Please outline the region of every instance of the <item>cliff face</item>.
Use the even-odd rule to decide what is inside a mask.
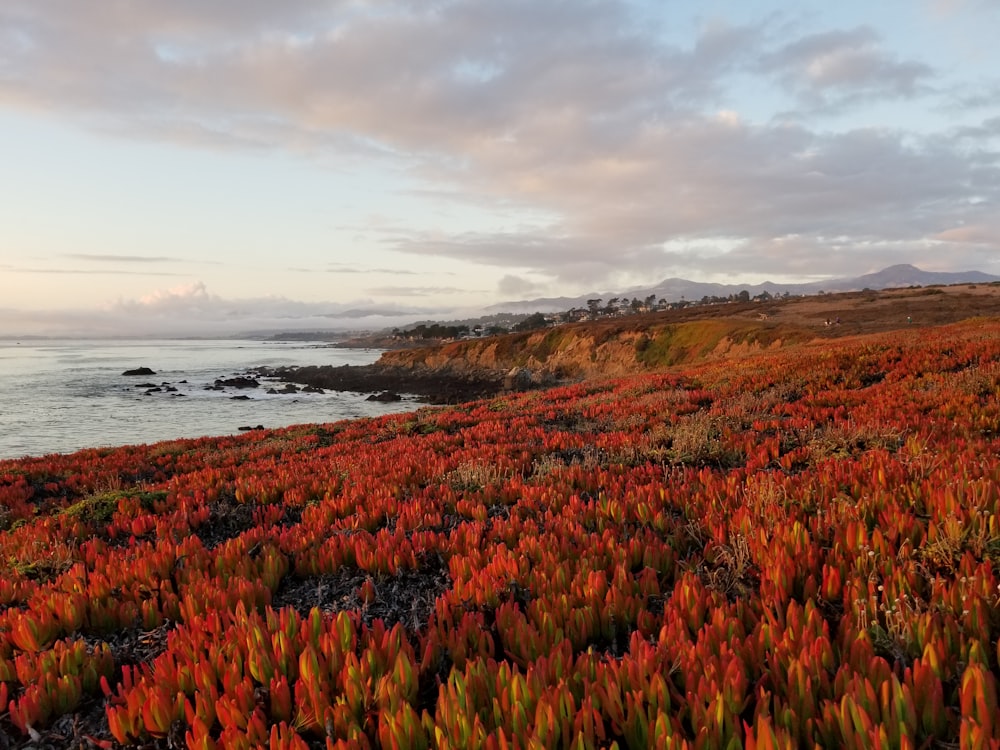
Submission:
[[[805,328],[741,319],[716,319],[681,323],[602,322],[564,325],[540,331],[456,342],[430,348],[385,352],[378,364],[410,370],[432,370],[457,375],[489,372],[504,373],[516,368],[525,368],[538,380],[615,376],[682,364],[702,359],[740,356],[813,338],[815,333]]]

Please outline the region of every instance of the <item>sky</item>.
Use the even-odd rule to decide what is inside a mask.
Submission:
[[[672,1],[658,0],[181,0],[5,0],[0,6],[0,336],[226,333],[342,327],[373,328],[419,319],[449,319],[506,300],[627,290],[673,277],[730,283],[810,281],[868,273],[901,262],[932,271],[1000,270],[1000,0]]]

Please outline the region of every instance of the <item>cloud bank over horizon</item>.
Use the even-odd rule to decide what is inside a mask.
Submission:
[[[190,0],[84,5],[68,0],[13,0],[0,7],[0,145],[12,178],[0,187],[0,202],[10,213],[2,248],[0,292],[11,312],[0,321],[60,308],[92,311],[94,326],[110,319],[109,298],[148,318],[181,302],[150,290],[208,284],[182,300],[221,313],[231,299],[247,299],[277,314],[279,307],[319,320],[346,298],[389,310],[466,308],[524,295],[552,296],[651,283],[668,276],[717,281],[809,280],[862,274],[901,262],[932,270],[1000,270],[1000,50],[1000,6],[987,0],[890,0],[876,7],[852,0],[837,5],[709,2],[690,9],[636,0],[524,0],[368,3],[357,0],[198,3]]]
[[[0,307],[0,332],[11,331],[23,336],[100,338],[105,337],[185,337],[259,335],[305,331],[356,331],[378,329],[407,324],[424,315],[452,312],[447,310],[390,304],[378,305],[368,298],[345,303],[306,303],[276,296],[240,299],[225,299],[210,292],[204,283],[196,282],[154,292],[139,298],[122,298],[94,309],[17,311]]]

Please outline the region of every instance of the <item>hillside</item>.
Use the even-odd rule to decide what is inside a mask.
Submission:
[[[752,303],[695,306],[681,310],[562,325],[540,331],[453,342],[425,348],[386,352],[378,365],[421,373],[428,371],[457,375],[506,373],[514,368],[524,368],[528,376],[541,383],[600,376],[617,376],[710,359],[729,358],[814,340],[904,328],[937,325],[985,315],[1000,315],[1000,285],[958,285],[952,286],[829,294]]]
[[[656,316],[633,316],[629,319],[563,325],[540,331],[449,343],[435,347],[387,352],[378,360],[380,366],[454,373],[508,371],[514,368],[524,368],[540,381],[574,380],[600,376],[616,376],[714,357],[732,356],[811,339],[815,336],[808,328],[743,320],[728,317],[691,322],[667,322]]]
[[[715,361],[379,418],[0,462],[0,745],[12,748],[478,748],[593,748],[990,747],[1000,742],[997,695],[1000,672],[1000,320],[981,320],[808,342]]]

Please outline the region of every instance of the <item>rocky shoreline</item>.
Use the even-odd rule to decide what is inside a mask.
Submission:
[[[322,389],[377,394],[386,399],[386,394],[408,394],[417,396],[421,401],[432,404],[454,404],[493,396],[507,390],[523,390],[524,379],[512,378],[510,374],[485,371],[460,375],[439,370],[406,368],[376,364],[369,365],[260,367],[253,372],[257,377]]]

